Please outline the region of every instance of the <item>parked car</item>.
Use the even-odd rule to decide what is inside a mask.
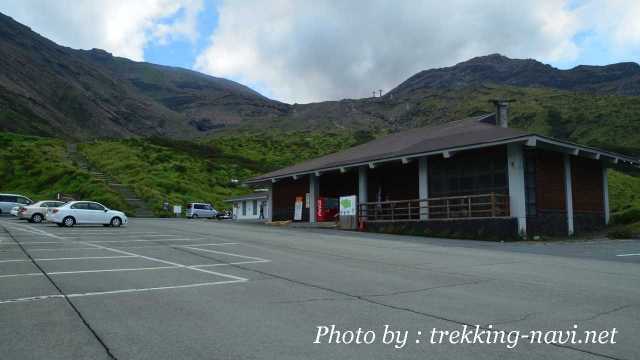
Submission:
[[[71,227],[77,224],[101,224],[105,226],[110,226],[117,227],[127,224],[128,220],[127,216],[122,212],[109,209],[100,203],[89,201],[73,201],[56,208],[47,208],[46,220],[55,223],[59,226]]]
[[[205,203],[187,203],[186,216],[189,218],[215,218],[218,212],[213,208],[211,204]]]
[[[0,194],[0,214],[10,214],[12,209],[15,207],[25,206],[33,203],[33,201],[25,196],[13,194]]]
[[[31,205],[21,207],[18,213],[18,218],[24,220],[28,220],[29,222],[38,223],[42,222],[44,220],[47,213],[47,209],[59,207],[65,204],[65,203],[61,201],[49,200],[44,201],[39,201]]]
[[[216,217],[218,220],[231,219],[233,218],[232,213],[230,210],[222,210],[224,211],[219,211],[216,215]]]
[[[10,212],[11,215],[14,216],[18,217],[20,210],[24,207],[22,206],[16,206],[12,208]]]

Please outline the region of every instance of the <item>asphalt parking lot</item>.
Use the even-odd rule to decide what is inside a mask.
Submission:
[[[537,244],[527,243],[493,243],[418,238],[321,230],[293,229],[202,220],[132,220],[126,228],[87,227],[61,228],[47,224],[30,224],[3,217],[0,222],[0,353],[5,359],[391,359],[635,359],[640,358],[640,241],[598,241]],[[466,324],[508,330],[567,330],[576,324],[580,330],[617,329],[616,344],[532,344],[522,341],[512,350],[503,344],[432,344],[427,340],[430,329],[455,330]],[[319,325],[345,330],[373,330],[377,338],[372,344],[330,344],[325,336],[315,345]],[[384,325],[395,331],[409,331],[405,342],[382,343]]]

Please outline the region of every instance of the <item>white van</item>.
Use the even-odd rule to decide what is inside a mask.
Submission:
[[[6,214],[10,214],[12,208],[17,207],[30,205],[34,202],[25,196],[21,195],[11,194],[0,194],[0,215]]]
[[[218,212],[213,208],[211,204],[205,203],[187,203],[186,216],[189,218],[215,218]]]

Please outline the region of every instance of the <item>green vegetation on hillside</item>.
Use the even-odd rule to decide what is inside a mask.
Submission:
[[[290,132],[280,131],[244,132],[228,133],[206,141],[227,154],[234,154],[260,163],[269,170],[273,170],[296,163],[338,151],[369,141],[375,137],[373,133],[362,131],[324,131],[294,131]]]
[[[631,135],[640,133],[640,97],[631,96],[597,95],[586,92],[574,92],[532,87],[484,86],[483,87],[429,92],[416,94],[416,106],[407,114],[418,126],[433,123],[435,119],[445,117],[451,120],[493,111],[489,99],[502,98],[515,100],[510,109],[510,121],[512,126],[522,128],[534,132],[586,145],[594,146],[632,155],[640,155],[640,136]]]
[[[0,192],[24,194],[35,201],[45,199],[53,199],[58,192],[70,194],[79,199],[89,199],[103,203],[107,206],[119,209],[128,210],[125,202],[119,195],[108,188],[104,183],[92,180],[90,174],[75,167],[73,163],[67,158],[65,145],[62,140],[19,135],[8,133],[0,133]]]
[[[346,148],[370,138],[366,133],[336,133],[299,132],[295,133],[233,134],[208,140],[201,143],[154,138],[148,139],[106,140],[80,144],[79,149],[98,169],[109,174],[130,188],[150,205],[156,213],[161,213],[162,203],[166,200],[173,204],[184,204],[191,201],[201,201],[210,202],[218,208],[226,208],[230,205],[224,202],[225,198],[250,192],[248,188],[232,183],[232,180],[242,180],[297,162]]]

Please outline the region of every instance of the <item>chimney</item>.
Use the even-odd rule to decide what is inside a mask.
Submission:
[[[496,109],[495,114],[496,112],[496,125],[501,127],[508,128],[509,127],[508,122],[508,113],[509,103],[516,101],[511,99],[493,99],[489,102],[493,103]]]

